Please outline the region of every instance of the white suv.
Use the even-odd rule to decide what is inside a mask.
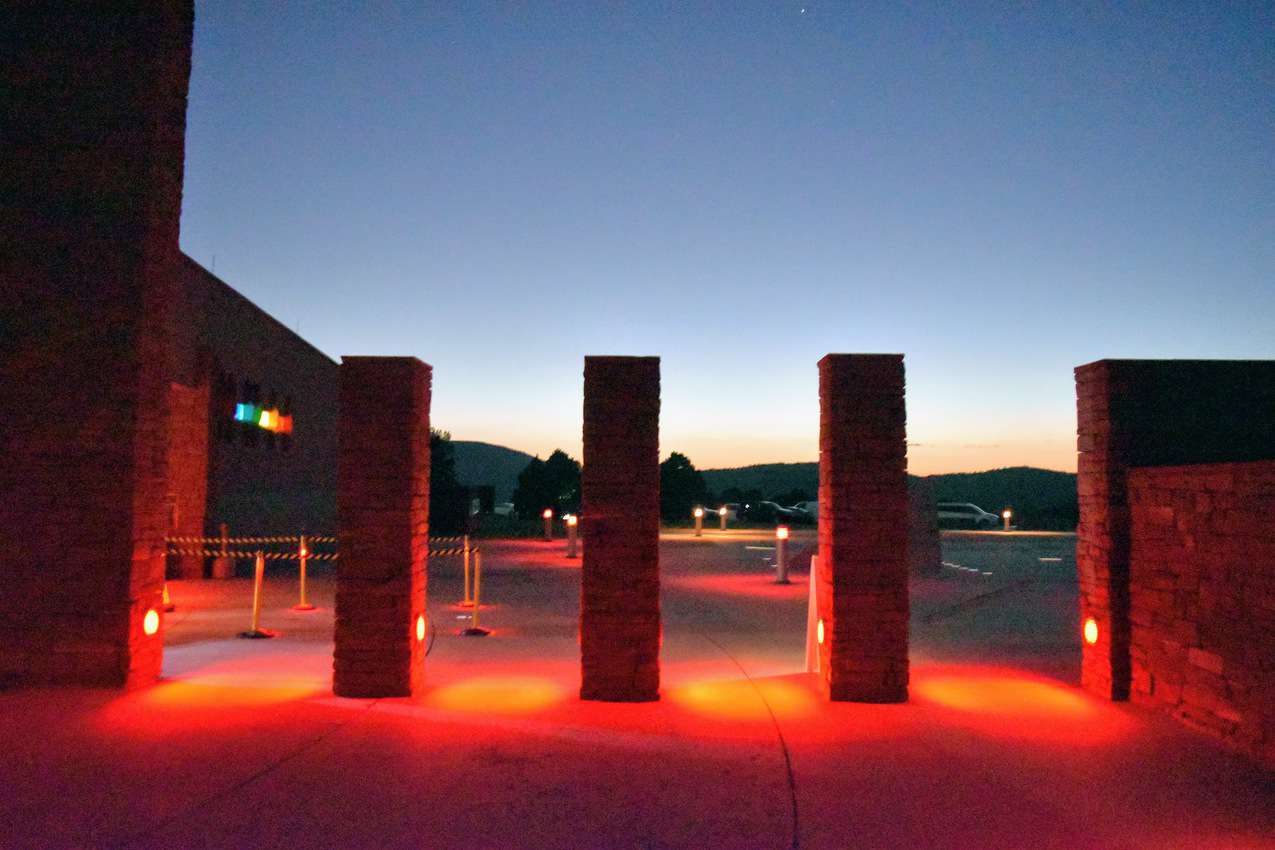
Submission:
[[[996,527],[1000,520],[996,514],[990,513],[971,503],[938,502],[937,507],[937,518],[940,526],[959,528],[991,529]]]

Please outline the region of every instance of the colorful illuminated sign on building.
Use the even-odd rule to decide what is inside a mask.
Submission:
[[[254,424],[263,429],[278,434],[292,434],[293,418],[291,414],[281,414],[277,408],[268,408],[252,403],[236,403],[234,414],[234,421],[250,424]]]

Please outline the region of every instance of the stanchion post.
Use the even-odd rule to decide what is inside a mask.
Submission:
[[[577,535],[578,517],[572,514],[564,516],[567,532],[567,549],[566,558],[577,558]]]
[[[474,589],[473,610],[471,626],[460,633],[465,636],[488,636],[491,632],[480,627],[481,587],[482,560],[481,550],[477,549],[474,553]]]
[[[695,537],[701,537],[702,535],[704,509],[700,506],[696,506],[693,511],[693,515],[695,523]]]
[[[474,603],[471,593],[470,571],[471,565],[471,552],[469,535],[463,536],[463,567],[464,595],[460,606],[467,607],[472,606]]]
[[[1007,533],[1010,529],[1010,523],[1012,516],[1012,509],[1007,508],[1002,511],[1003,525],[1003,530]]]
[[[780,525],[776,529],[776,584],[790,584],[787,573],[786,546],[789,535],[789,527]]]
[[[724,506],[719,508],[718,512],[719,518],[720,530],[723,531],[727,530],[727,519],[728,509]]]
[[[552,540],[552,536],[553,529],[552,525],[553,517],[553,510],[550,508],[545,508],[542,514],[544,521],[544,540]]]
[[[294,606],[294,610],[307,611],[316,609],[307,599],[307,578],[308,542],[304,533],[299,539],[298,557],[299,561],[299,603]]]
[[[251,630],[239,634],[240,638],[257,639],[274,637],[272,633],[261,630],[259,626],[262,590],[264,575],[265,556],[263,552],[257,551],[255,562]]]

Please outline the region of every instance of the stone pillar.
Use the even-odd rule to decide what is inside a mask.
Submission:
[[[170,422],[167,460],[168,466],[168,500],[170,507],[169,533],[175,536],[199,537],[204,535],[208,484],[208,471],[210,450],[209,389],[207,381],[193,388],[174,381],[169,387]],[[183,579],[203,579],[207,558],[197,555],[171,555],[169,559],[169,575]],[[193,546],[189,548],[212,548]]]
[[[903,355],[829,354],[819,362],[820,420],[819,552],[817,582],[819,616],[825,626],[820,663],[831,700],[902,703],[908,697],[908,512]]]
[[[937,506],[933,483],[920,478],[908,480],[909,508],[909,564],[913,573],[926,576],[938,576],[941,572],[942,556],[941,535],[937,519]]]
[[[583,557],[581,607],[582,699],[637,702],[659,699],[659,656],[661,637],[659,570],[659,359],[655,357],[585,357],[584,380],[582,503]]]
[[[0,429],[0,683],[132,686],[151,682],[159,676],[162,652],[162,590],[167,509],[166,463],[169,315],[179,264],[178,232],[182,190],[186,101],[194,16],[190,0],[93,4],[17,3],[5,8],[5,59],[0,65],[5,115],[0,147]],[[161,626],[146,635],[148,618]]]
[[[430,465],[429,430],[432,368],[411,357],[344,357],[340,369],[340,410],[338,424],[338,548],[333,692],[341,697],[372,697],[411,696],[423,682]]]
[[[1085,688],[1112,700],[1126,700],[1129,695],[1131,668],[1130,664],[1129,509],[1126,488],[1130,443],[1112,409],[1113,394],[1130,393],[1132,386],[1113,373],[1111,362],[1101,361],[1075,369],[1078,412],[1078,478],[1079,520],[1077,548],[1081,624],[1092,617],[1098,625],[1096,643],[1082,642],[1081,683]]]

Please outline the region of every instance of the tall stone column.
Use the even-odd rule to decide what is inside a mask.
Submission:
[[[340,408],[338,424],[338,541],[334,669],[333,692],[346,697],[388,697],[412,695],[423,682],[429,504],[431,367],[412,357],[343,357],[340,369]]]
[[[1109,360],[1075,368],[1078,417],[1078,477],[1079,520],[1077,554],[1081,622],[1094,621],[1093,641],[1082,640],[1081,682],[1085,688],[1112,700],[1128,699],[1131,673],[1130,644],[1130,591],[1129,576],[1130,514],[1126,488],[1131,442],[1123,432],[1121,418],[1113,408],[1113,396],[1130,394],[1134,387]]]
[[[637,702],[659,699],[659,656],[661,636],[659,569],[659,357],[585,357],[584,384],[582,500],[583,557],[581,607],[582,699]]]
[[[818,615],[822,623],[821,666],[831,699],[840,701],[904,702],[908,695],[908,496],[906,480],[906,426],[903,355],[829,354],[819,362],[820,417],[819,554],[817,575]]]
[[[168,412],[166,364],[171,332],[169,315],[179,268],[178,232],[182,193],[186,99],[190,70],[193,18],[192,0],[109,3],[14,3],[4,9],[5,56],[0,68],[5,113],[0,144],[0,455],[0,682],[132,686],[156,680],[161,663]]]

